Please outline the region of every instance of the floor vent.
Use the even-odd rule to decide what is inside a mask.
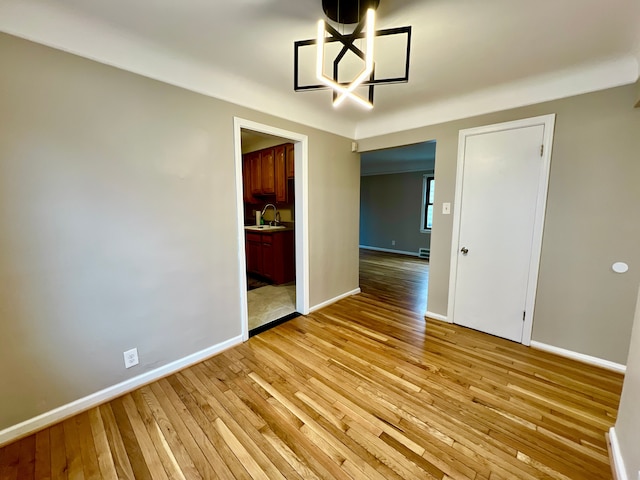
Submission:
[[[430,253],[430,249],[424,248],[419,248],[419,255],[417,255],[421,258],[427,258],[428,260]]]

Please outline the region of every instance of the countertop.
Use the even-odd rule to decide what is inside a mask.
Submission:
[[[294,224],[289,224],[283,223],[279,226],[283,226],[285,228],[266,228],[262,229],[252,228],[253,227],[259,227],[253,224],[244,226],[245,232],[252,233],[268,233],[270,234],[290,231],[294,231]],[[268,223],[263,226],[268,227]]]

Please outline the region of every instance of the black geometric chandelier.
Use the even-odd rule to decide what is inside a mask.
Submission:
[[[375,12],[380,0],[322,0],[323,9],[327,17],[342,26],[358,23],[351,33],[341,33],[332,26],[323,20],[318,21],[316,38],[294,42],[294,88],[295,92],[325,89],[331,89],[333,94],[333,105],[337,106],[347,99],[351,100],[368,109],[373,108],[374,86],[386,84],[407,83],[409,79],[409,67],[411,36],[411,26],[375,31]],[[404,54],[404,75],[384,78],[376,78],[374,54],[374,37],[382,37],[391,35],[406,35],[406,48]],[[300,85],[300,48],[315,46],[315,79],[321,83],[305,85]],[[348,80],[340,79],[340,64],[349,52],[354,54],[363,62],[363,67],[355,77]],[[340,41],[341,47],[332,62],[333,71],[328,76],[325,70],[325,45]],[[368,97],[363,97],[357,94],[356,87],[368,86]],[[358,47],[355,42],[363,39]]]

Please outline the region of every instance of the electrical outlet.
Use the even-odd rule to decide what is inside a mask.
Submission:
[[[130,368],[138,364],[139,363],[138,354],[137,348],[134,348],[124,352],[124,358],[125,368]]]
[[[391,243],[392,246],[395,246],[396,245],[396,241],[394,240],[392,240]]]

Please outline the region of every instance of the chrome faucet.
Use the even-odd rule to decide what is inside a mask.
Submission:
[[[276,208],[275,205],[268,203],[270,204],[265,205],[261,213],[261,216],[264,217],[264,214],[268,207],[272,207],[274,211],[274,219],[268,223],[270,224],[268,225],[273,225],[279,223],[278,216],[279,218],[279,213]]]

